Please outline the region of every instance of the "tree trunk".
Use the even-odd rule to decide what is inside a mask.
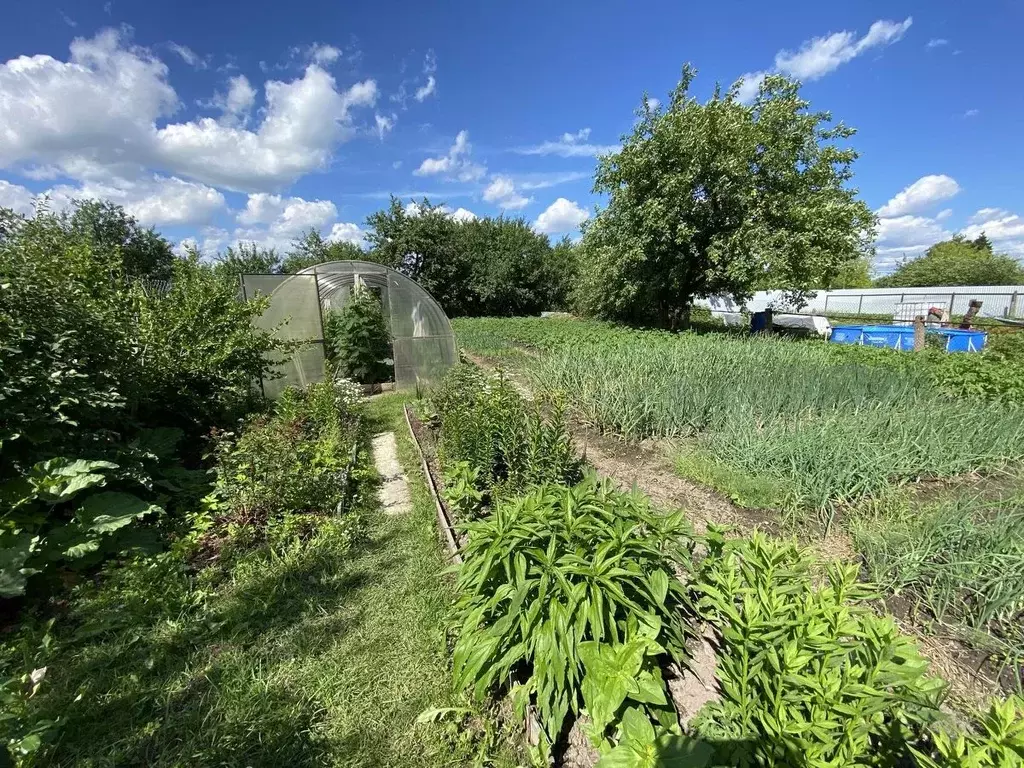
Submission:
[[[691,326],[691,313],[692,305],[688,303],[689,304],[684,305],[679,312],[679,323],[680,329],[685,330],[689,329]]]

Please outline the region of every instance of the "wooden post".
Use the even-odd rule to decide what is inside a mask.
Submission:
[[[1011,297],[1010,303],[1008,311],[1008,316],[1012,318],[1017,317],[1018,311],[1018,303],[1020,294],[1018,292],[1014,292]]]
[[[978,313],[983,304],[984,303],[980,300],[973,299],[969,301],[969,306],[966,314],[965,314],[959,327],[964,330],[969,330],[972,326],[972,322],[974,318]]]
[[[857,314],[859,315],[863,314],[863,303],[864,295],[863,293],[859,295],[858,310]]]
[[[925,326],[924,317],[920,315],[917,315],[914,321],[914,334],[913,351],[917,352],[922,351],[925,347]]]
[[[956,296],[956,293],[951,293],[950,297],[949,310],[949,316],[952,317],[954,313],[954,309]]]
[[[773,330],[773,311],[770,307],[765,310],[765,323],[764,334],[771,334]]]

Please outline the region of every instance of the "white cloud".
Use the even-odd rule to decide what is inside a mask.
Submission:
[[[965,110],[964,117],[968,118],[976,116],[979,114],[979,110],[975,108]]]
[[[254,131],[225,126],[208,118],[181,124],[172,124],[156,131],[156,154],[159,162],[200,180],[238,190],[277,187],[290,182],[311,171],[325,167],[336,144],[351,137],[354,133],[350,112],[353,107],[372,106],[377,98],[376,84],[371,80],[358,83],[343,92],[336,91],[334,78],[318,66],[310,64],[302,78],[292,82],[268,81],[265,86],[267,107],[263,123]]]
[[[167,46],[186,63],[196,69],[207,69],[208,62],[188,47],[177,43],[171,42]]]
[[[926,48],[930,49],[942,46],[948,45],[949,40],[942,38],[934,38],[927,41]]]
[[[245,225],[268,224],[281,234],[298,235],[311,227],[319,229],[336,219],[337,209],[333,202],[324,200],[308,201],[299,197],[286,197],[264,193],[249,194],[245,209],[238,214],[238,223]]]
[[[739,88],[737,97],[740,102],[745,103],[752,102],[757,95],[761,85],[767,75],[767,71],[745,73],[741,76],[742,82]]]
[[[877,259],[875,264],[883,270],[896,264],[902,257],[913,257],[919,255],[936,242],[947,239],[952,236],[952,232],[946,230],[936,218],[908,215],[879,219],[876,244]]]
[[[774,70],[803,81],[812,81],[820,78],[872,48],[889,45],[900,40],[912,24],[912,16],[901,22],[882,20],[874,22],[864,36],[858,39],[853,31],[837,32],[805,41],[797,51],[781,50],[775,55]],[[759,87],[767,72],[746,72],[738,97],[740,101],[751,102],[756,95]]]
[[[208,106],[222,110],[222,122],[228,125],[245,125],[248,121],[256,99],[256,91],[244,75],[230,77],[227,93],[218,93],[209,101],[200,101],[200,106]]]
[[[12,209],[17,213],[28,216],[32,214],[34,210],[34,194],[26,188],[9,182],[4,180],[0,180],[0,208],[7,208]]]
[[[361,241],[361,235],[357,238],[354,233],[360,229],[354,224],[337,223],[338,212],[335,204],[327,200],[306,200],[300,197],[287,197],[264,193],[249,194],[246,206],[237,216],[237,222],[240,226],[233,231],[233,241],[255,242],[265,247],[285,251],[289,250],[293,241],[304,233],[311,229],[322,231],[329,228],[327,239]]]
[[[982,208],[970,218],[971,223],[960,232],[969,239],[975,239],[983,232],[992,243],[995,251],[1009,253],[1019,257],[1024,256],[1024,218],[1003,209],[993,208]]]
[[[417,86],[418,78],[406,78],[400,84],[398,90],[389,97],[390,101],[398,104],[402,110],[406,109],[409,96],[409,88],[415,86],[414,97],[419,103],[436,93],[437,80],[434,76],[437,70],[436,56],[432,48],[426,53],[422,70],[422,76],[427,79]]]
[[[594,157],[619,150],[619,145],[599,145],[587,143],[591,132],[591,128],[584,128],[574,133],[565,133],[556,141],[547,141],[535,146],[516,148],[516,152],[527,155],[558,155],[564,157]]]
[[[179,256],[185,256],[190,246],[205,257],[213,257],[223,250],[232,242],[230,234],[226,229],[209,226],[203,228],[199,233],[201,237],[187,237],[178,242],[174,249]]]
[[[226,201],[222,193],[211,187],[177,178],[155,175],[150,178],[130,181],[119,179],[110,183],[86,182],[78,187],[62,185],[47,191],[54,208],[67,208],[73,199],[89,199],[106,200],[120,205],[143,224],[149,226],[196,224],[207,221],[216,213],[226,207]]]
[[[216,189],[177,178],[156,176],[132,181],[119,179],[109,183],[85,182],[79,186],[57,185],[38,195],[46,198],[49,211],[69,210],[73,201],[93,199],[109,201],[121,206],[144,225],[149,226],[198,224],[207,221],[227,205],[224,196]],[[0,180],[0,207],[10,207],[23,214],[30,214],[34,209],[32,202],[35,195],[23,187]]]
[[[340,90],[332,76],[315,63],[308,66],[302,76],[290,82],[269,80],[265,85],[266,107],[261,123],[252,131],[204,118],[157,127],[157,122],[174,114],[180,106],[177,94],[168,81],[168,67],[148,50],[128,44],[117,30],[104,30],[92,39],[77,38],[71,45],[69,61],[63,62],[46,55],[24,56],[0,64],[0,125],[0,167],[27,165],[53,166],[72,178],[134,177],[147,167],[160,168],[173,174],[242,191],[274,189],[327,165],[336,146],[356,134],[351,110],[375,104],[377,93],[376,83],[370,79]],[[250,98],[238,80],[233,104],[240,110]]]
[[[813,39],[804,43],[797,52],[781,51],[775,57],[776,69],[801,80],[814,80],[820,78],[869,49],[877,46],[890,44],[900,40],[912,23],[913,18],[909,17],[901,23],[882,20],[874,22],[865,36],[856,41],[854,32],[844,31]]]
[[[426,158],[413,174],[422,176],[431,175],[441,175],[448,180],[469,181],[476,181],[483,177],[487,169],[481,165],[473,163],[470,158],[472,148],[468,138],[468,131],[462,130],[458,134],[454,143],[446,155],[436,158]]]
[[[442,205],[437,207],[437,211],[446,216],[461,223],[478,219],[476,214],[463,207],[453,210],[448,205]],[[410,201],[405,205],[404,210],[405,214],[410,217],[417,217],[421,215],[422,209],[420,204],[414,201]]]
[[[326,66],[335,62],[342,54],[341,50],[331,45],[315,43],[309,47],[308,54],[310,61],[322,66]]]
[[[517,176],[517,185],[520,189],[527,190],[543,189],[574,181],[591,178],[591,172],[576,171],[574,172],[546,172],[521,174]]]
[[[922,177],[901,191],[876,212],[881,217],[896,217],[921,211],[942,200],[948,199],[959,193],[961,189],[956,181],[949,176],[942,174]]]
[[[1009,211],[1001,208],[987,207],[979,210],[969,218],[969,224],[978,224],[995,219],[1006,217],[1011,215]]]
[[[383,140],[387,133],[393,130],[397,119],[397,115],[393,114],[390,117],[379,114],[375,114],[376,131],[380,140]]]
[[[483,192],[483,199],[487,202],[493,203],[506,210],[518,210],[529,204],[532,200],[519,194],[512,179],[506,176],[497,175],[493,179]]]
[[[935,217],[936,221],[942,221],[951,216],[953,212],[951,208],[946,208],[937,213]]]
[[[583,222],[589,218],[589,213],[574,202],[561,197],[556,200],[539,216],[534,224],[534,229],[543,234],[561,234],[570,232],[578,228]]]
[[[659,99],[652,97],[648,97],[647,101],[648,105],[651,110],[656,110],[660,107],[661,103]]]
[[[422,102],[427,98],[435,93],[436,89],[436,78],[431,74],[424,85],[417,88],[414,97],[418,102]]]
[[[364,243],[364,233],[357,224],[345,222],[334,223],[329,234],[326,239],[330,241],[345,242],[352,243],[361,247]]]

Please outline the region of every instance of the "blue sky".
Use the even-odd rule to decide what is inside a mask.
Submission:
[[[1019,34],[1024,25],[1024,4],[1011,0],[988,2],[739,3],[449,2],[443,3],[245,2],[66,1],[11,5],[0,30],[0,204],[28,211],[35,195],[47,193],[52,208],[84,195],[112,198],[177,242],[189,238],[210,252],[243,238],[282,248],[303,229],[313,225],[335,238],[358,241],[365,217],[397,193],[405,201],[427,195],[459,216],[521,215],[550,236],[572,235],[600,202],[590,191],[595,154],[614,147],[630,126],[643,91],[664,101],[685,61],[699,68],[695,94],[705,98],[715,85],[773,70],[799,77],[811,104],[858,128],[855,186],[880,217],[878,268],[961,230],[971,237],[984,229],[999,249],[1024,257],[1024,100],[1019,89]]]

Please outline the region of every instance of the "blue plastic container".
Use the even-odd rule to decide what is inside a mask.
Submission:
[[[913,351],[914,331],[913,326],[856,325],[846,325],[833,327],[830,342],[861,345],[909,351]],[[987,333],[983,331],[939,328],[927,328],[926,333],[945,337],[945,351],[950,352],[979,352],[983,350],[987,339]]]

